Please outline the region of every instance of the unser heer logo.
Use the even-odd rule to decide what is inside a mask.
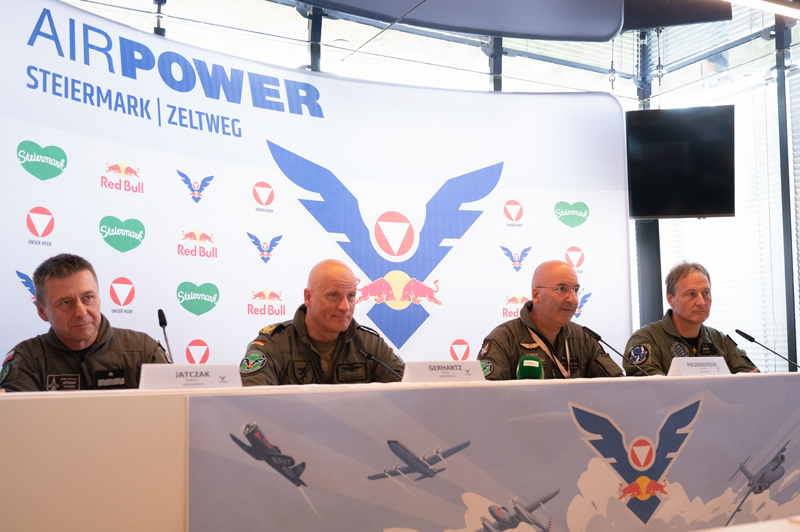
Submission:
[[[258,212],[272,213],[274,211],[267,207],[273,203],[275,194],[274,189],[267,183],[262,181],[255,184],[252,191],[253,196],[258,206],[254,209]]]
[[[286,316],[286,305],[274,305],[270,303],[273,301],[282,301],[281,296],[282,293],[277,293],[267,288],[258,292],[252,291],[252,301],[258,301],[263,303],[260,305],[248,303],[247,308],[247,314],[252,315],[263,315]]]
[[[512,222],[519,222],[523,215],[523,207],[518,201],[514,200],[507,201],[504,206],[504,213],[507,219]],[[507,226],[510,227],[522,227],[523,223],[508,223]]]
[[[31,234],[40,238],[44,238],[50,235],[54,229],[55,221],[53,215],[48,209],[39,206],[34,208],[29,211],[26,220],[27,227]],[[38,245],[49,246],[53,243],[43,240],[29,239],[27,244],[34,245]]]
[[[462,361],[468,358],[470,353],[470,349],[469,345],[465,340],[461,339],[457,339],[451,344],[450,349],[450,354],[452,359]]]
[[[115,304],[121,307],[126,307],[132,302],[135,296],[135,289],[133,283],[128,279],[124,277],[117,277],[111,284],[109,290],[110,297]],[[111,314],[118,313],[132,314],[132,309],[122,308],[111,308]]]
[[[187,360],[190,364],[204,364],[208,361],[210,354],[210,349],[206,342],[200,339],[195,339],[188,344],[185,352]]]
[[[123,163],[118,163],[110,165],[106,162],[106,169],[101,176],[100,183],[101,188],[139,194],[144,194],[144,183],[139,180],[139,168],[135,169]],[[137,177],[136,181],[129,181],[133,177]]]
[[[187,246],[179,242],[177,251],[179,256],[185,256],[209,258],[218,258],[218,250],[215,246],[205,247],[210,244],[214,244],[214,233],[208,234],[200,230],[196,230],[186,232],[182,230],[182,242],[187,240],[195,244],[195,246]]]

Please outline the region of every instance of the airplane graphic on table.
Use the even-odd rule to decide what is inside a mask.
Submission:
[[[366,477],[371,480],[375,480],[402,475],[415,474],[421,475],[416,480],[433,477],[437,474],[445,470],[445,468],[437,468],[433,466],[444,460],[469,446],[471,442],[468,441],[444,451],[437,447],[434,451],[434,456],[428,457],[425,453],[418,457],[404,445],[400,442],[396,440],[389,440],[387,443],[392,452],[407,465],[401,467],[398,463],[392,468],[386,467],[379,473]]]

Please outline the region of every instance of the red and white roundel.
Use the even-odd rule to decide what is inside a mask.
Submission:
[[[576,268],[580,267],[583,263],[585,258],[583,252],[580,248],[576,246],[572,246],[566,251],[565,258],[566,261],[571,267]]]
[[[260,205],[264,206],[268,206],[273,202],[274,198],[274,191],[268,183],[264,182],[259,182],[254,185],[253,190],[253,194],[254,198]]]
[[[629,457],[631,465],[637,470],[642,471],[649,469],[654,460],[655,449],[652,442],[648,438],[642,437],[638,437],[632,444],[629,451]]]
[[[46,237],[53,231],[54,225],[54,217],[50,211],[43,207],[35,207],[28,212],[27,219],[27,226],[30,232],[35,236],[42,238]]]
[[[462,339],[458,339],[451,344],[450,350],[450,354],[453,359],[462,361],[467,359],[470,353],[470,348],[467,342]]]
[[[195,339],[189,343],[186,349],[186,355],[187,361],[191,364],[205,364],[209,358],[210,352],[208,345],[203,340]],[[196,362],[197,359],[200,362]]]
[[[374,230],[376,242],[384,253],[394,257],[405,255],[412,247],[414,243],[414,233],[413,228],[409,220],[402,214],[394,211],[390,211],[381,215],[377,220],[375,224]]]
[[[109,292],[112,300],[116,305],[122,306],[126,306],[133,301],[135,294],[135,289],[133,283],[128,279],[124,277],[118,277],[111,283]]]
[[[504,204],[504,211],[505,215],[509,220],[514,221],[519,221],[523,214],[523,209],[520,203],[514,200],[510,200]]]

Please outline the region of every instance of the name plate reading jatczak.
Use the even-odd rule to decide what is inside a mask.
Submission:
[[[410,382],[458,382],[485,381],[480,362],[476,360],[447,363],[439,361],[433,362],[406,362],[402,381],[407,383]]]
[[[730,372],[723,357],[677,357],[673,358],[668,372],[668,376],[704,376],[729,375]]]
[[[139,389],[229,388],[238,388],[242,386],[238,365],[232,364],[185,365],[165,364],[143,364],[139,385]]]

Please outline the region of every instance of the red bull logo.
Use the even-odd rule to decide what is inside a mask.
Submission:
[[[115,174],[120,177],[117,179],[111,179],[105,175],[101,175],[101,179],[100,184],[101,188],[139,194],[144,194],[144,182],[132,182],[127,178],[135,177],[138,179],[140,178],[139,169],[135,169],[123,163],[119,163],[110,165],[106,162],[106,167],[105,174]]]
[[[385,276],[356,289],[361,293],[356,301],[357,303],[366,301],[372,298],[376,304],[384,303],[390,308],[396,310],[403,310],[412,304],[419,305],[424,301],[442,306],[442,302],[434,295],[439,291],[438,280],[434,281],[433,288],[413,278],[410,278],[405,272],[394,270]]]
[[[264,303],[260,306],[258,306],[251,303],[247,305],[247,313],[250,315],[259,315],[282,316],[286,315],[286,305],[276,305],[268,304],[273,301],[282,301],[281,297],[283,293],[277,293],[267,288],[266,288],[258,292],[251,291],[252,295],[251,301],[259,301]]]
[[[51,212],[47,209],[43,207],[35,207],[29,211],[26,221],[28,230],[35,236],[40,238],[44,238],[51,234],[54,228],[54,218]]]
[[[665,478],[662,484],[645,476],[641,476],[635,481],[624,487],[622,483],[619,484],[619,488],[620,494],[617,499],[621,500],[627,498],[636,498],[640,500],[646,500],[655,495],[669,495],[665,490],[667,483]]]
[[[516,307],[511,309],[507,308],[502,308],[502,316],[508,318],[519,317],[520,309],[526,302],[530,301],[530,298],[521,294],[517,294],[506,298],[506,302],[504,304],[506,307],[511,306]]]
[[[188,344],[185,352],[188,363],[193,364],[204,364],[208,361],[210,354],[209,346],[203,340],[195,339]]]
[[[199,230],[196,230],[187,232],[183,231],[181,241],[187,241],[197,244],[201,244],[200,246],[196,245],[189,247],[179,243],[178,246],[178,256],[187,256],[209,258],[218,258],[218,252],[217,248],[212,246],[209,250],[204,246],[207,244],[214,244],[214,237],[213,233],[209,234]]]

